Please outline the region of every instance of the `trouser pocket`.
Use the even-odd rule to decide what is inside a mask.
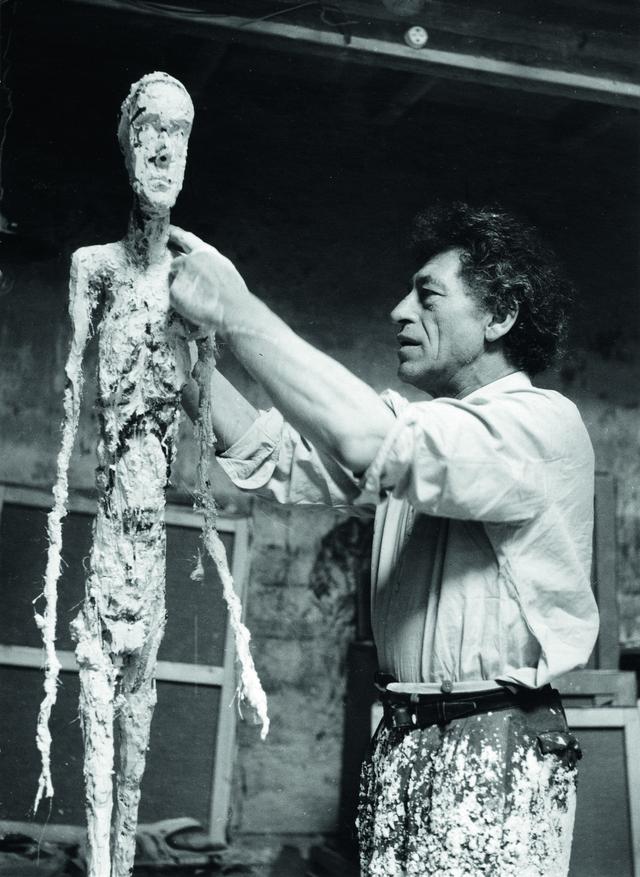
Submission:
[[[558,757],[562,764],[568,768],[573,768],[582,757],[582,751],[578,739],[568,730],[566,731],[549,731],[543,732],[537,735],[537,740],[539,749],[542,755],[552,754]]]

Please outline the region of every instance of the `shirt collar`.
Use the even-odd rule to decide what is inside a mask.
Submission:
[[[531,378],[523,371],[516,371],[509,374],[489,383],[475,389],[463,397],[466,400],[474,397],[478,395],[486,396],[507,391],[531,386]]]

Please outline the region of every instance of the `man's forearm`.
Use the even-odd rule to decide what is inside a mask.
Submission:
[[[227,450],[246,433],[258,416],[258,412],[232,384],[216,369],[212,373],[210,391],[213,402],[211,416],[211,425],[216,438],[216,449],[220,452]],[[183,388],[182,404],[190,419],[195,423],[199,415],[199,395],[197,383],[192,380]]]
[[[228,449],[246,433],[258,417],[258,412],[232,384],[216,369],[211,376],[211,397],[213,401],[211,415],[212,428],[216,436],[216,451],[222,452]]]
[[[355,473],[362,472],[372,461],[394,421],[394,416],[374,390],[334,360],[317,350],[298,336],[265,305],[249,292],[244,281],[230,261],[192,234],[172,227],[170,244],[182,254],[173,260],[170,278],[171,301],[174,307],[193,324],[215,332],[225,338],[242,364],[265,388],[282,414],[301,433]]]
[[[361,472],[371,463],[383,439],[393,424],[394,416],[375,391],[340,364],[299,337],[263,303],[247,292],[225,317],[225,336],[233,352],[248,371],[263,385],[287,420],[306,437],[320,446],[354,472]]]

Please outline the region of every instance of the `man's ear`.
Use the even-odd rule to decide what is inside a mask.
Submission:
[[[494,342],[498,340],[508,333],[516,322],[518,316],[519,310],[517,303],[514,303],[510,308],[503,313],[492,315],[491,319],[485,329],[485,340],[488,342]]]

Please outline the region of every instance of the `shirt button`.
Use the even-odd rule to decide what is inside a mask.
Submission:
[[[453,682],[450,680],[443,680],[441,684],[441,691],[445,694],[450,694],[453,690]]]

